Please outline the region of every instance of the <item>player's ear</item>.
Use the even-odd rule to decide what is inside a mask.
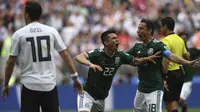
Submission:
[[[26,21],[29,17],[28,13],[24,13],[24,18]]]
[[[108,45],[108,41],[104,41],[104,45]]]
[[[166,24],[162,27],[165,29],[168,29],[167,25]]]
[[[149,29],[149,34],[153,33],[152,32],[152,29]]]

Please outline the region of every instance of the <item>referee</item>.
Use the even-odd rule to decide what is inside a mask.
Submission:
[[[165,59],[164,62],[165,63],[169,63],[169,65],[164,64],[164,66],[166,74],[166,80],[168,87],[169,88],[165,88],[164,92],[164,96],[163,99],[165,103],[166,108],[168,112],[178,112],[177,106],[176,106],[179,99],[181,90],[183,83],[183,78],[182,71],[179,64],[178,64],[171,62],[166,62],[169,61]],[[175,34],[173,30],[174,30],[175,23],[173,19],[171,17],[167,17],[161,20],[161,33],[166,37],[161,40],[168,48],[172,53],[182,57],[187,60],[189,59],[189,55],[186,49],[185,44],[182,38]]]

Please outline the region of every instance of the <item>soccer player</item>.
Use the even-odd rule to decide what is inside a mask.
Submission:
[[[103,112],[104,110],[104,105],[105,99],[108,95],[112,82],[114,76],[118,68],[123,64],[130,64],[135,65],[146,61],[150,61],[154,62],[153,59],[157,58],[158,52],[153,55],[152,56],[139,59],[135,58],[132,56],[122,51],[118,51],[118,46],[119,44],[117,36],[114,30],[107,30],[101,34],[101,39],[104,46],[104,49],[95,49],[89,52],[85,52],[76,56],[75,60],[82,64],[89,66],[88,78],[87,79],[84,86],[84,91],[82,95],[78,95],[77,101],[78,103],[78,111],[81,112]]]
[[[165,65],[164,68],[168,70],[165,70],[166,74],[166,81],[168,86],[168,90],[166,89],[165,89],[163,98],[166,106],[166,108],[168,111],[169,112],[178,112],[176,104],[180,97],[180,94],[183,83],[183,75],[182,70],[180,67],[180,65],[172,62],[168,62],[165,58],[164,63],[169,63],[169,67],[167,64],[163,64]],[[161,20],[161,32],[165,37],[161,40],[168,48],[171,52],[185,59],[189,60],[189,55],[185,46],[183,39],[176,34],[175,34],[173,30],[174,30],[175,24],[174,20],[170,17],[167,17]]]
[[[78,89],[79,93],[82,94],[82,86],[79,81],[77,72],[75,70],[74,65],[71,58],[66,50],[66,47],[63,42],[57,30],[53,28],[40,23],[39,24],[39,19],[42,13],[42,7],[38,2],[34,1],[28,1],[25,5],[25,10],[24,14],[26,26],[18,30],[13,34],[12,39],[12,45],[10,54],[9,58],[7,62],[5,74],[5,80],[4,85],[2,91],[2,96],[5,101],[7,95],[8,97],[9,93],[8,83],[12,73],[14,65],[16,64],[20,67],[21,71],[21,81],[22,85],[21,96],[21,112],[39,112],[40,106],[43,112],[59,112],[59,106],[57,90],[56,85],[56,72],[54,58],[52,54],[55,48],[59,53],[64,60],[68,67],[73,79],[75,89]]]
[[[187,112],[187,105],[186,101],[188,97],[189,97],[192,90],[192,82],[193,76],[195,72],[195,68],[188,66],[183,66],[184,72],[184,81],[180,95],[180,98],[178,102],[182,109],[182,112]],[[195,47],[188,48],[186,42],[187,44],[188,38],[188,34],[184,32],[180,32],[182,33],[179,33],[179,35],[182,39],[183,38],[184,41],[187,49],[190,55],[190,60],[198,59],[200,56],[200,50]]]
[[[178,56],[171,53],[163,43],[158,40],[154,39],[153,35],[154,31],[154,25],[150,20],[146,19],[142,19],[139,24],[137,33],[138,33],[139,38],[142,42],[137,43],[127,52],[135,57],[141,58],[142,57],[150,56],[156,52],[161,50],[161,57],[156,59],[155,60],[156,64],[154,64],[147,62],[139,66],[138,67],[139,81],[138,88],[134,101],[134,108],[136,112],[162,112],[162,101],[164,86],[164,78],[162,62],[163,57],[165,57],[174,62],[179,63],[184,65],[188,65],[199,64],[195,61],[189,61],[185,60]]]

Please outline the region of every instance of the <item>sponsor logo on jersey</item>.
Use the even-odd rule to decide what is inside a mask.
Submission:
[[[153,48],[149,48],[148,52],[147,53],[148,55],[152,55],[154,51]]]
[[[115,64],[118,65],[120,61],[120,57],[116,57],[115,60]]]

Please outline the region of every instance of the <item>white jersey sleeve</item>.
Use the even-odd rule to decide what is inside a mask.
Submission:
[[[12,56],[18,56],[19,54],[20,40],[20,38],[17,32],[15,32],[12,37],[12,42],[10,54]]]
[[[58,52],[62,51],[66,49],[66,47],[62,39],[61,38],[61,37],[57,30],[56,31],[55,29],[53,34],[55,38],[54,46],[55,48]]]

